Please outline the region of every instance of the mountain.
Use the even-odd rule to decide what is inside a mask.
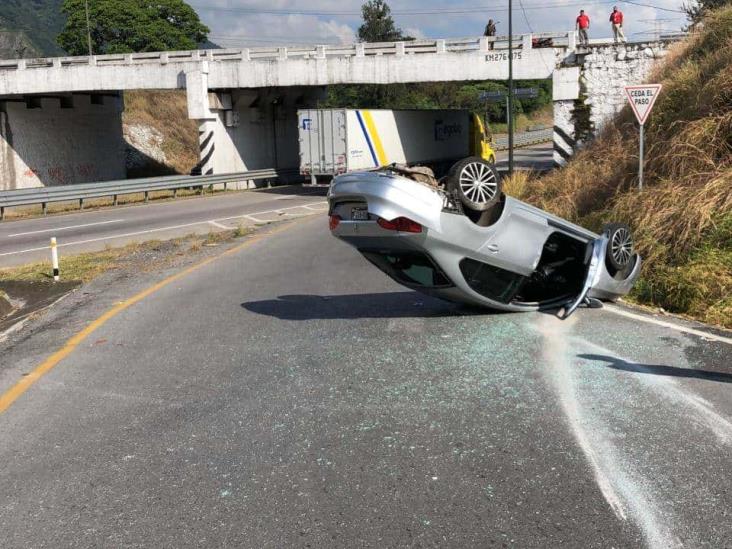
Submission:
[[[0,57],[6,58],[62,55],[64,51],[55,43],[55,38],[64,26],[64,19],[60,11],[62,0],[0,0]]]

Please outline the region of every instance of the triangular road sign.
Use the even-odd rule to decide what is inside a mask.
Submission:
[[[628,86],[624,87],[627,98],[640,125],[644,124],[651,111],[663,85],[659,84],[647,84],[649,85]]]

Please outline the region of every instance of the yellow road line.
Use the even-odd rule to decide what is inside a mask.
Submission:
[[[388,164],[387,157],[373,118],[371,112],[367,110],[363,110],[362,113],[364,121],[367,127],[377,154],[380,166],[384,166]]]
[[[117,304],[92,322],[85,328],[72,337],[56,352],[50,356],[31,372],[0,396],[0,415],[4,412],[33,385],[69,355],[87,338],[94,332],[115,316],[168,285],[221,258],[235,253],[264,238],[283,231],[295,225],[295,223],[290,223],[284,226],[249,239],[245,242],[214,257],[209,258],[161,281],[128,299]]]

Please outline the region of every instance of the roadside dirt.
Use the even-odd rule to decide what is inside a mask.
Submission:
[[[0,281],[0,333],[33,314],[44,309],[62,297],[80,286],[81,282],[75,281],[54,283],[53,281]]]

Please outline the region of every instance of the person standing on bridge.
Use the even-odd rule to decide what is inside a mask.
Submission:
[[[586,15],[584,10],[580,10],[579,16],[576,19],[576,29],[579,33],[580,45],[586,47],[589,45],[588,30],[590,27],[590,18]]]
[[[489,19],[484,31],[484,37],[496,37],[496,26],[495,22],[491,19]],[[490,41],[490,49],[494,49],[494,41]]]
[[[623,13],[615,6],[614,6],[609,19],[611,23],[614,37],[614,42],[617,44],[619,41],[624,43],[627,41],[623,31]]]

